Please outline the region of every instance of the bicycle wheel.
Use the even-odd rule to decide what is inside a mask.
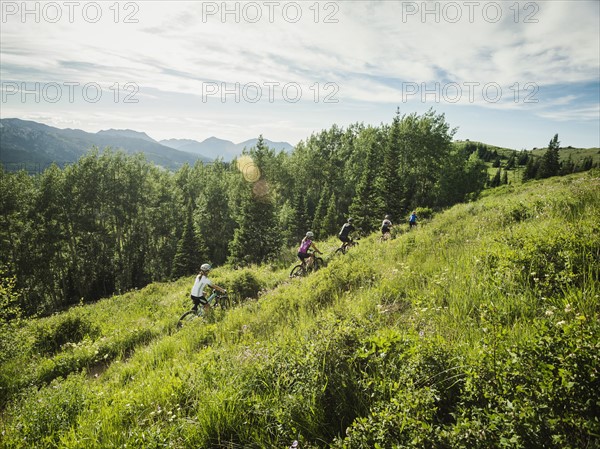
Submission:
[[[316,257],[315,257],[312,268],[313,271],[316,271],[324,266],[324,261],[322,258]]]
[[[346,248],[348,247],[343,246],[338,248],[337,248],[334,253],[334,255],[342,255],[346,253]]]
[[[223,296],[218,299],[218,303],[222,309],[227,309],[231,307],[231,301],[228,296]]]
[[[391,239],[391,233],[387,232],[380,237],[380,241],[386,241]]]
[[[305,274],[304,269],[304,267],[300,264],[295,266],[294,266],[290,273],[290,278],[301,277]]]
[[[179,329],[180,328],[186,323],[187,323],[197,318],[198,316],[197,312],[191,310],[186,312],[179,318],[179,320],[177,325]]]

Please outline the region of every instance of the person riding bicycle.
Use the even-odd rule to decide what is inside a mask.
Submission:
[[[412,211],[412,212],[409,218],[409,227],[411,228],[417,225],[417,218],[416,211]]]
[[[196,312],[200,303],[204,308],[206,312],[210,306],[204,294],[204,290],[207,286],[222,293],[226,293],[225,289],[213,283],[207,276],[212,268],[210,264],[206,263],[201,265],[199,274],[196,276],[194,284],[191,291],[191,298],[194,304],[192,310]]]
[[[391,232],[392,224],[391,219],[390,221],[391,216],[389,215],[385,215],[385,217],[382,223],[381,228],[382,235],[385,236],[386,234]]]
[[[298,250],[298,258],[300,259],[303,266],[305,265],[305,260],[310,257],[308,250],[312,247],[316,253],[322,254],[322,252],[317,248],[312,240],[314,236],[313,232],[308,231],[302,241]]]
[[[352,218],[348,218],[347,221],[342,227],[338,235],[338,237],[343,243],[342,247],[345,247],[352,243],[352,239],[348,235],[355,230],[355,228],[352,223]]]

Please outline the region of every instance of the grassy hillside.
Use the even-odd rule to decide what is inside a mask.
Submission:
[[[177,331],[177,316],[189,306],[190,278],[107,299],[48,318],[28,321],[2,334],[0,378],[2,413],[0,446],[9,447],[103,448],[107,447],[286,448],[297,439],[301,448],[395,448],[599,447],[600,441],[600,288],[600,177],[596,171],[491,190],[478,202],[455,206],[409,232],[404,225],[396,228],[396,239],[382,243],[372,234],[341,258],[329,257],[328,266],[306,278],[289,280],[285,271],[259,267],[236,271],[225,267],[214,271],[215,281],[238,293],[240,304],[228,311],[218,311]],[[328,254],[334,251],[337,241],[317,242]]]

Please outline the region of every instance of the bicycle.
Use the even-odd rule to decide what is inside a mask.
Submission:
[[[227,293],[221,293],[214,291],[207,299],[207,303],[213,308],[219,306],[223,309],[228,309],[231,305],[231,303]],[[191,321],[197,318],[205,316],[205,311],[204,307],[201,303],[196,310],[190,310],[186,312],[179,318],[178,322],[177,327],[180,328],[187,322]]]
[[[390,231],[387,231],[387,232],[383,234],[379,237],[379,241],[382,242],[387,241],[392,239],[392,235]]]
[[[355,246],[358,246],[358,238],[354,239],[356,240],[352,240],[349,242],[343,242],[341,246],[335,250],[334,255],[342,254],[346,254],[347,250]]]
[[[290,278],[300,277],[308,275],[311,271],[316,271],[320,268],[325,265],[324,260],[321,258],[316,256],[314,251],[309,251],[309,256],[305,263],[301,263],[293,267],[290,273]]]

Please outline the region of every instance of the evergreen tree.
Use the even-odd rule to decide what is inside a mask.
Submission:
[[[322,190],[321,195],[319,199],[312,224],[312,230],[318,237],[322,238],[328,235],[323,223],[327,213],[327,209],[330,196],[330,190],[328,185],[326,184]]]
[[[232,219],[229,203],[229,193],[230,189],[228,173],[222,162],[214,162],[207,170],[204,180],[203,190],[198,198],[197,223],[202,239],[206,242],[208,258],[213,264],[220,264],[226,261],[228,254],[228,243],[233,237],[236,222]]]
[[[538,160],[532,156],[530,156],[527,161],[525,169],[523,173],[522,180],[524,182],[535,178],[538,170],[539,164]]]
[[[193,219],[193,210],[191,200],[187,208],[186,221],[183,229],[183,233],[179,241],[176,253],[173,262],[171,276],[174,279],[193,274],[197,272],[205,257],[205,251],[201,251],[201,247],[195,234]]]
[[[274,208],[270,198],[256,197],[252,192],[248,192],[247,196],[243,199],[237,228],[235,230],[233,238],[229,245],[230,255],[230,261],[235,264],[249,264],[266,262],[278,253],[281,247],[282,240]]]
[[[232,263],[239,264],[263,263],[275,256],[281,248],[283,242],[280,230],[268,179],[265,173],[269,173],[274,156],[274,152],[269,149],[264,143],[262,136],[259,136],[256,146],[251,148],[249,153],[258,170],[257,175],[247,179],[241,190],[239,213],[237,219],[238,226],[235,230],[233,240],[229,243],[230,255],[229,259]]]
[[[558,175],[561,167],[559,153],[560,144],[557,133],[549,143],[548,148],[541,158],[539,168],[535,178],[540,178],[540,179]]]
[[[399,172],[399,158],[401,143],[401,134],[400,123],[401,121],[398,109],[388,133],[384,148],[383,160],[382,162],[378,186],[381,192],[386,192],[383,196],[384,209],[390,213],[395,214],[399,214],[402,210],[404,205],[403,200],[406,196],[404,192]]]
[[[497,187],[500,185],[501,181],[501,170],[499,167],[494,176],[490,181],[489,186],[492,187]]]
[[[384,214],[384,202],[381,196],[382,192],[377,187],[377,182],[378,166],[374,163],[378,147],[377,134],[377,130],[370,128],[365,130],[362,136],[366,151],[363,171],[356,187],[356,193],[354,197],[349,211],[355,222],[355,226],[369,232],[374,230],[377,222]]]
[[[514,153],[511,153],[511,154],[507,161],[505,168],[507,170],[511,170],[515,168],[516,162],[516,158]]]
[[[573,155],[569,154],[568,159],[561,164],[561,169],[559,174],[564,176],[565,175],[575,172],[575,165],[573,161],[572,156]]]
[[[505,170],[503,172],[501,184],[506,185],[508,184],[508,172],[509,171]]]
[[[522,166],[527,164],[528,160],[530,159],[529,154],[529,152],[525,151],[520,151],[518,157],[517,161],[518,165]]]
[[[326,214],[324,218],[322,228],[323,236],[327,236],[334,235],[341,229],[340,218],[337,207],[336,194],[334,193],[330,195],[328,204]]]

